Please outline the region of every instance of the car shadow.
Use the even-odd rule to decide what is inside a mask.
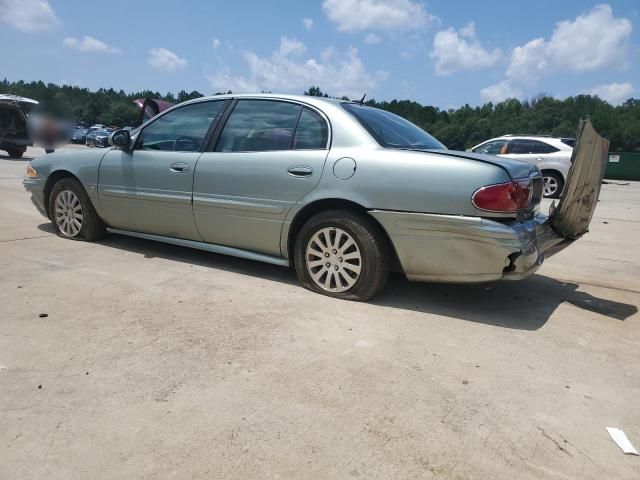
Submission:
[[[482,284],[446,284],[409,282],[402,274],[392,274],[388,285],[383,294],[368,303],[395,309],[408,310],[451,317],[463,320],[514,329],[536,330],[542,327],[558,307],[565,302],[585,310],[623,321],[638,312],[638,306],[598,297],[578,290],[580,285],[537,274],[520,281],[507,281]],[[142,255],[146,258],[160,258],[257,277],[294,286],[299,285],[294,269],[204,251],[121,235],[109,235],[100,242],[102,245]],[[55,233],[52,223],[44,223],[38,227],[44,232]]]
[[[8,154],[4,153],[0,153],[0,160],[21,161],[29,161],[33,160],[34,157],[29,156],[25,155],[21,157],[17,157],[9,156]]]
[[[459,318],[464,320],[510,328],[526,330],[536,330],[542,327],[560,304],[567,303],[585,310],[623,321],[638,312],[638,306],[598,297],[579,290],[580,285],[572,282],[565,282],[542,275],[536,274],[519,281],[506,281],[481,284],[430,284],[410,282],[400,275],[393,275],[383,295],[372,302],[378,305]]]

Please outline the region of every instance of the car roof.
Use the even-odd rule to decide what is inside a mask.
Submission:
[[[570,150],[573,148],[561,141],[567,137],[557,137],[537,135],[514,135],[510,134],[508,135],[504,135],[490,139],[480,143],[473,148],[488,142],[502,140],[506,141],[513,140],[532,140],[541,141],[547,143],[556,147],[562,150]]]
[[[201,97],[179,104],[182,105],[189,103],[195,103],[201,101],[211,100],[240,99],[261,99],[284,100],[289,100],[319,106],[326,104],[331,104],[335,105],[341,103],[349,103],[349,101],[334,98],[303,95],[280,94],[266,93],[261,93],[257,94],[226,94]]]

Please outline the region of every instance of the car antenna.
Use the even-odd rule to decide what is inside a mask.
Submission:
[[[365,97],[366,97],[366,93],[364,93],[364,94],[360,100],[355,102],[356,103],[360,104],[361,105],[365,104],[364,103]]]

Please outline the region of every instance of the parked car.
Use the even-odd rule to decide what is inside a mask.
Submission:
[[[39,104],[36,100],[18,96],[5,94],[0,94],[0,150],[4,150],[12,157],[18,158],[22,157],[28,146],[33,145],[33,141],[30,137],[27,121],[28,113],[33,105]]]
[[[89,132],[89,129],[84,127],[76,127],[70,139],[71,143],[78,144],[84,144],[86,140],[86,137]]]
[[[94,146],[99,147],[108,147],[109,145],[108,139],[110,135],[113,131],[112,129],[103,129],[101,130],[97,130],[94,136]]]
[[[95,146],[95,137],[96,133],[100,130],[96,129],[91,129],[91,127],[85,137],[85,145],[88,146]]]
[[[541,170],[544,181],[544,198],[558,198],[562,193],[570,167],[570,161],[575,140],[571,138],[563,138],[538,135],[510,135],[494,138],[472,148],[472,152],[484,154],[497,155],[522,160],[537,166]]]
[[[101,129],[97,129],[91,128],[85,137],[85,145],[88,146],[104,147],[108,146],[108,138],[112,131],[113,130]]]
[[[357,103],[324,98],[262,94],[201,98],[169,108],[136,131],[116,130],[109,139],[114,148],[103,150],[67,150],[33,160],[23,182],[37,208],[52,221],[61,237],[93,241],[111,232],[201,249],[295,268],[302,285],[316,292],[345,299],[366,300],[381,292],[394,263],[411,280],[438,282],[478,282],[521,279],[535,272],[544,259],[584,235],[595,209],[607,156],[608,142],[597,135],[589,121],[582,122],[565,192],[551,216],[539,213],[543,179],[538,168],[520,160],[448,150],[431,135],[399,116]]]

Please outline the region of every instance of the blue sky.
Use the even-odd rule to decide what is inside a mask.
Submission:
[[[543,92],[560,98],[584,92],[597,94],[614,104],[640,94],[640,2],[636,0],[612,0],[606,3],[584,0],[538,1],[498,0],[472,1],[409,0],[227,1],[112,0],[108,2],[45,0],[0,0],[0,76],[13,80],[39,80],[77,85],[93,89],[103,87],[135,91],[146,89],[162,91],[197,90],[207,94],[219,91],[250,92],[264,90],[299,94],[313,84],[333,95],[361,96],[362,92],[379,100],[405,98],[445,108],[513,97],[528,98]]]

